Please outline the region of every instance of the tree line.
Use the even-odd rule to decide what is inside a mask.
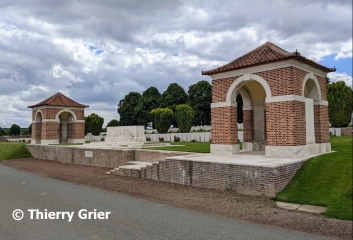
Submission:
[[[131,92],[124,97],[124,99],[120,100],[118,105],[117,112],[119,113],[120,117],[119,125],[123,126],[136,125],[144,125],[146,128],[149,123],[154,121],[151,111],[158,108],[166,108],[171,109],[174,114],[176,111],[176,106],[186,104],[190,106],[194,112],[194,116],[192,124],[200,126],[205,125],[210,125],[211,120],[210,111],[210,106],[212,99],[212,89],[211,84],[207,81],[202,80],[190,86],[187,94],[185,91],[179,84],[175,83],[170,84],[166,90],[161,94],[156,87],[150,87],[141,94],[137,92]],[[173,116],[172,123],[175,127],[178,126],[177,120]]]

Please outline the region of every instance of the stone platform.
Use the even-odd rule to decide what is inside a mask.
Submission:
[[[220,156],[209,154],[197,154],[168,157],[164,159],[147,164],[143,162],[130,162],[125,166],[121,166],[107,173],[124,176],[131,176],[162,181],[213,189],[234,191],[242,194],[255,195],[263,195],[269,197],[274,197],[278,192],[282,191],[292,178],[300,167],[311,157],[317,156],[315,154],[304,158],[277,158],[265,157],[263,152],[244,152],[236,155]]]

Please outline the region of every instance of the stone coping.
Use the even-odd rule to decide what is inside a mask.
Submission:
[[[304,205],[291,203],[281,202],[276,202],[277,207],[290,210],[295,210],[308,212],[313,213],[322,213],[326,211],[327,209],[327,207],[311,205]]]
[[[238,165],[259,167],[276,168],[306,161],[310,158],[317,156],[322,154],[311,155],[301,158],[281,158],[265,157],[264,155],[254,154],[247,152],[246,154],[242,153],[234,155],[227,155],[223,156],[210,154],[203,154],[187,155],[168,157],[165,159],[181,160],[188,161],[201,162],[205,162],[223,164]]]

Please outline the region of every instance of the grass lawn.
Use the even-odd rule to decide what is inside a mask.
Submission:
[[[170,143],[172,146],[164,147],[157,147],[149,148],[147,149],[153,150],[157,150],[176,151],[189,152],[206,153],[210,153],[210,143],[194,142],[172,142]],[[172,145],[183,145],[181,146],[174,146]]]
[[[283,191],[277,195],[276,200],[295,203],[317,205],[327,206],[328,208],[324,215],[329,217],[352,220],[352,136],[346,136],[342,137],[331,137],[332,150],[338,152],[323,155],[313,158],[307,161]]]
[[[19,158],[33,157],[32,156],[25,146],[28,143],[20,142],[0,142],[0,161],[3,160]]]

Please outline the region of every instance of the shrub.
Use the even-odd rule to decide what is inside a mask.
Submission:
[[[146,137],[146,141],[151,141],[151,138],[150,137]]]
[[[174,136],[174,142],[180,142],[180,137],[176,136]]]
[[[160,133],[167,133],[173,120],[173,112],[171,109],[167,108],[156,108],[158,109],[154,109],[151,111],[151,115],[154,121],[154,123],[159,134]]]
[[[189,133],[194,119],[194,111],[189,105],[185,104],[179,104],[181,105],[177,105],[175,111],[175,118],[180,131],[180,132],[185,133]]]
[[[162,142],[164,141],[164,137],[159,137],[159,141]]]
[[[197,142],[197,140],[196,139],[192,139],[191,142]]]

